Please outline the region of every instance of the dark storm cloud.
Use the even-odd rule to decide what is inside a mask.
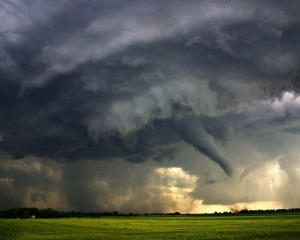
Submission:
[[[5,1],[1,11],[0,40],[1,53],[0,68],[0,132],[2,136],[1,149],[16,158],[32,155],[55,158],[74,159],[105,159],[119,157],[134,162],[143,162],[147,159],[173,158],[171,153],[177,144],[184,141],[192,145],[219,165],[228,174],[232,173],[229,159],[224,158],[217,145],[221,141],[226,141],[227,130],[239,121],[238,116],[233,122],[229,116],[245,111],[245,106],[270,98],[279,97],[282,91],[299,91],[299,13],[300,7],[298,1],[191,1],[187,3],[163,1],[59,1],[52,2],[36,1]],[[196,133],[188,126],[169,124],[186,116],[198,116],[201,122]],[[216,124],[221,119],[223,124]]]

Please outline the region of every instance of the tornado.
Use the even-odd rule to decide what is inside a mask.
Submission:
[[[222,154],[218,148],[212,136],[205,131],[200,122],[198,118],[194,117],[186,117],[178,121],[174,121],[172,125],[173,129],[186,143],[190,144],[196,148],[200,152],[206,156],[211,160],[220,166],[227,175],[231,176],[233,172],[232,166],[230,165],[228,161]]]

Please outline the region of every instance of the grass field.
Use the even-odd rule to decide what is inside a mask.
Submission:
[[[142,217],[110,217],[96,218],[32,219],[0,219],[0,240],[17,239],[25,240],[38,239],[79,239],[87,239],[91,240],[96,239],[161,239],[256,239],[281,239],[288,240],[295,239],[300,240],[300,215],[277,215],[239,216],[202,216],[198,217],[192,216],[168,216],[156,217],[152,216]]]

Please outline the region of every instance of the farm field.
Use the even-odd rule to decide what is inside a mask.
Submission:
[[[66,240],[77,239],[83,240],[84,239],[94,240],[105,239],[131,239],[135,240],[140,239],[223,239],[286,239],[284,240],[300,239],[300,215],[296,214],[274,214],[276,215],[234,216],[166,216],[112,217],[90,218],[39,219],[0,219],[0,240],[16,239],[25,240],[62,239]]]

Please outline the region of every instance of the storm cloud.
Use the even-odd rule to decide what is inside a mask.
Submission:
[[[137,211],[162,211],[180,208],[175,197],[183,192],[190,204],[196,201],[209,204],[234,204],[242,202],[277,201],[284,206],[294,206],[300,203],[296,200],[290,205],[285,201],[291,193],[290,186],[299,186],[297,147],[299,129],[300,95],[299,43],[300,39],[299,1],[187,1],[57,1],[53,2],[4,0],[0,12],[0,141],[1,160],[0,191],[9,193],[1,203],[1,208],[18,205],[22,206],[42,204],[62,208]],[[173,197],[170,185],[151,181],[158,174],[168,174],[170,170],[160,171],[156,169],[172,169],[194,179],[188,190],[178,190]],[[262,169],[273,169],[281,180],[277,185],[264,180]],[[245,197],[244,189],[245,185],[262,190]],[[273,186],[272,190],[263,189],[261,183]],[[18,189],[22,193],[24,201],[17,198]],[[59,176],[51,177],[49,171],[58,172]],[[255,178],[254,186],[245,183]],[[80,199],[76,194],[76,189],[82,193]],[[109,198],[114,205],[105,205]],[[186,181],[187,176],[174,182]],[[192,207],[183,211],[193,211]],[[225,191],[218,195],[219,189]]]

